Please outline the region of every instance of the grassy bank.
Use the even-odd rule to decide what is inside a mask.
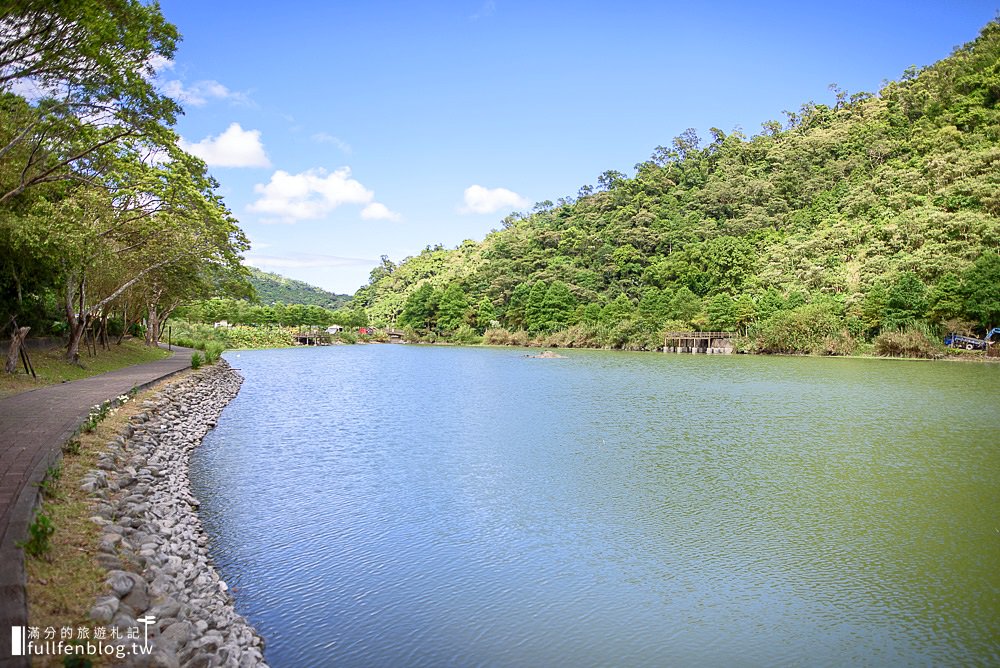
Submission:
[[[128,366],[157,360],[169,356],[171,352],[155,347],[146,347],[141,340],[127,339],[120,345],[112,344],[110,350],[98,349],[96,356],[90,356],[82,351],[79,365],[66,362],[64,348],[60,347],[44,350],[29,350],[30,360],[36,372],[37,379],[25,373],[23,365],[19,365],[15,374],[0,373],[0,398],[48,385],[78,380]]]
[[[93,502],[88,493],[80,489],[83,476],[96,468],[98,456],[105,448],[105,444],[117,436],[131,416],[141,411],[143,400],[160,391],[165,384],[172,384],[186,377],[191,372],[185,372],[159,385],[142,392],[110,414],[90,433],[82,433],[66,447],[58,468],[52,470],[42,487],[44,501],[40,512],[49,519],[54,530],[48,540],[48,548],[39,556],[25,556],[29,612],[29,626],[42,628],[94,628],[98,625],[89,619],[89,612],[97,597],[105,591],[106,570],[98,565],[96,557],[99,552],[100,529],[90,518],[94,515]],[[32,666],[63,666],[61,657],[33,657]],[[93,666],[107,665],[108,659],[91,656]]]

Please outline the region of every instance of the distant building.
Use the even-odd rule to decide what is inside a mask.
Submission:
[[[213,326],[215,328],[229,328],[232,326],[225,320],[220,320],[222,321],[215,322]]]
[[[336,334],[342,331],[343,328],[339,325],[332,325],[327,327],[325,331],[329,334]]]

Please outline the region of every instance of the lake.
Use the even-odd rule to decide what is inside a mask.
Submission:
[[[951,665],[1000,664],[1000,365],[883,360],[564,351],[565,359],[530,359],[524,349],[360,345],[225,353],[247,380],[193,459],[191,478],[219,571],[236,592],[238,607],[267,639],[265,657],[272,666],[596,666]]]

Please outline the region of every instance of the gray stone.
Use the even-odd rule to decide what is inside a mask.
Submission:
[[[119,601],[117,597],[110,596],[100,597],[89,613],[90,618],[95,621],[101,623],[109,623],[119,609]]]
[[[129,593],[135,585],[136,581],[134,574],[121,570],[109,572],[105,581],[116,595],[123,597]]]
[[[149,656],[149,660],[148,664],[149,668],[180,668],[180,662],[176,654],[172,653],[160,648],[156,648]]]
[[[194,636],[194,630],[190,622],[186,621],[177,621],[164,629],[160,634],[157,640],[158,643],[166,643],[163,645],[174,649],[183,647],[189,643]]]
[[[100,553],[95,556],[94,559],[98,566],[108,571],[120,570],[123,565],[120,559],[113,555],[104,553]]]
[[[138,612],[141,613],[147,610],[150,605],[150,600],[146,590],[146,583],[140,582],[121,600],[126,604]]]

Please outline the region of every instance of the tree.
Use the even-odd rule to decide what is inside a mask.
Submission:
[[[873,335],[878,333],[884,328],[889,299],[889,292],[884,282],[876,281],[871,287],[863,299],[861,310],[861,321],[868,332]]]
[[[750,295],[743,293],[734,301],[733,318],[736,328],[746,334],[749,330],[750,325],[757,320],[757,307]]]
[[[700,298],[685,286],[678,289],[671,300],[670,305],[670,318],[678,320],[691,321],[699,312],[702,306]]]
[[[525,307],[525,321],[526,329],[531,332],[535,332],[542,331],[545,327],[543,307],[543,303],[547,289],[545,283],[541,281],[536,281],[531,287]]]
[[[413,291],[407,299],[398,321],[402,326],[417,329],[433,329],[437,319],[438,297],[430,283],[423,283],[417,289]]]
[[[505,321],[508,327],[512,329],[522,329],[526,328],[526,309],[531,287],[528,283],[522,282],[516,285],[512,292],[505,314]]]
[[[930,320],[936,323],[942,323],[948,320],[959,318],[964,314],[965,308],[961,280],[955,272],[946,272],[938,281],[929,292],[927,296],[928,307],[927,315]]]
[[[736,324],[735,311],[734,303],[731,297],[727,294],[720,293],[715,295],[708,300],[705,306],[705,311],[708,318],[708,325],[712,330],[721,331],[730,331],[734,329]]]
[[[974,318],[985,328],[989,328],[1000,323],[1000,254],[993,252],[984,252],[963,275],[963,290],[965,294],[965,311]]]
[[[485,294],[480,300],[476,312],[476,324],[481,334],[487,329],[493,327],[497,320],[497,314],[492,302]]]
[[[888,292],[882,329],[899,329],[916,321],[922,319],[928,308],[928,303],[926,295],[926,288],[917,276],[911,272],[906,272],[896,277]]]
[[[619,294],[615,299],[604,306],[601,311],[600,318],[600,324],[607,326],[614,326],[624,321],[632,318],[635,312],[635,307],[629,298],[623,294]]]
[[[469,308],[469,304],[466,296],[459,283],[452,283],[445,289],[440,298],[438,309],[438,324],[441,330],[448,332],[456,330],[464,324]]]
[[[542,322],[540,324],[542,331],[555,331],[563,329],[569,325],[577,301],[566,284],[561,281],[553,281],[546,291],[543,299],[540,318]]]
[[[180,107],[174,102],[156,91],[151,81],[154,61],[172,58],[178,36],[176,28],[165,21],[157,4],[146,5],[136,0],[65,0],[58,2],[16,0],[6,3],[0,18],[4,39],[0,40],[0,92],[10,91],[17,85],[37,90],[40,98],[31,108],[32,113],[19,115],[13,133],[4,140],[0,153],[7,161],[16,156],[18,178],[0,187],[0,204],[34,185],[65,179],[77,180],[100,166],[99,154],[111,155],[123,141],[140,137],[161,137],[163,130],[173,124]]]

